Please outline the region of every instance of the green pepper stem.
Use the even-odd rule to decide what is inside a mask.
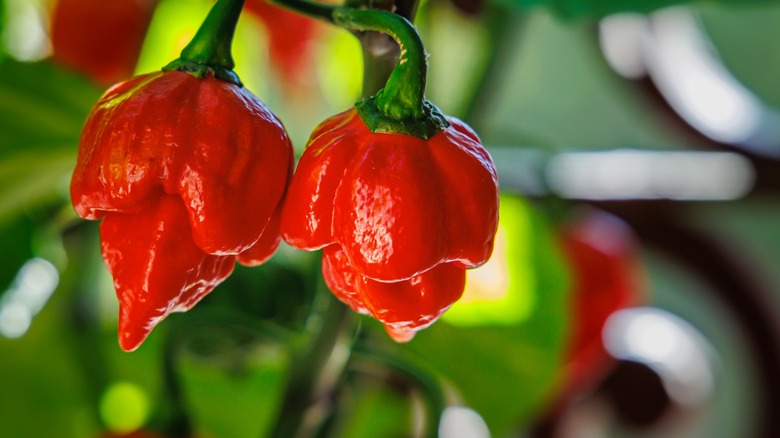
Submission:
[[[235,66],[231,51],[232,42],[238,20],[245,0],[219,0],[213,7],[190,43],[181,52],[181,59],[208,65],[221,67],[232,70]]]
[[[398,59],[383,88],[374,95],[358,102],[355,106],[360,118],[373,133],[393,133],[414,136],[427,140],[449,124],[444,115],[433,105],[425,99],[425,92],[427,73],[427,58],[421,38],[413,24],[403,16],[384,10],[329,6],[308,0],[272,0],[273,2],[303,14],[333,23],[353,32],[376,31],[387,34],[396,41],[400,49]],[[413,14],[417,4],[415,0],[408,0],[402,3],[404,9],[403,13]]]
[[[400,45],[400,53],[396,66],[388,79],[384,89],[377,93],[376,102],[377,108],[388,117],[397,120],[422,118],[425,114],[424,107],[424,98],[427,73],[427,60],[421,37],[411,22],[403,17],[386,11],[345,8],[337,8],[333,13],[333,18],[336,24],[347,29],[355,31],[379,31],[389,35]]]
[[[168,65],[163,70],[177,70],[186,72],[200,78],[210,75],[226,81],[241,85],[237,75],[233,71],[235,64],[231,52],[232,43],[239,17],[244,5],[244,0],[219,0],[212,8],[190,43],[183,49],[179,58]]]

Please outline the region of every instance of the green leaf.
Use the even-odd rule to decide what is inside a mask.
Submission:
[[[46,62],[30,63],[23,63],[5,59],[0,65],[0,132],[4,133],[0,139],[0,150],[4,155],[8,150],[21,149],[31,146],[46,146],[50,143],[66,144],[75,150],[82,126],[90,110],[99,97],[101,92],[96,86],[79,76],[56,67]]]
[[[2,296],[4,291],[9,287],[16,276],[20,267],[29,259],[32,257],[32,248],[31,243],[33,232],[33,223],[27,218],[23,216],[11,222],[0,225],[0,240],[3,244],[5,251],[0,252],[0,296]]]
[[[566,18],[594,18],[616,13],[629,12],[648,12],[675,5],[681,5],[711,4],[716,3],[726,5],[741,6],[747,4],[773,4],[772,0],[647,0],[494,0],[495,3],[522,7],[527,8],[543,5],[550,8],[560,15]]]
[[[410,436],[413,429],[412,420],[411,404],[407,396],[384,386],[380,386],[375,382],[370,382],[359,380],[354,388],[354,392],[349,393],[349,405],[346,409],[337,411],[338,416],[334,430],[330,435],[347,438],[360,438],[364,437],[381,438],[393,438],[405,436]]]
[[[0,224],[5,220],[9,220],[28,207],[50,201],[57,200],[64,201],[67,197],[67,189],[69,177],[75,162],[75,156],[72,152],[60,150],[52,153],[36,153],[22,152],[3,156],[0,162]]]
[[[525,208],[519,212],[527,215],[521,240],[517,231],[507,245],[522,245],[527,256],[520,266],[510,267],[512,275],[526,275],[534,280],[530,288],[520,288],[516,291],[533,295],[516,301],[500,301],[497,305],[533,305],[529,310],[523,309],[524,319],[520,322],[498,324],[495,320],[488,318],[482,326],[472,324],[457,326],[443,320],[420,332],[407,347],[408,352],[439,372],[459,393],[466,404],[480,413],[495,436],[504,436],[511,428],[521,426],[537,413],[550,398],[558,380],[567,334],[568,273],[546,221],[524,204],[515,204],[515,208]]]
[[[285,385],[285,373],[289,363],[289,353],[286,348],[277,344],[252,342],[248,343],[238,342],[224,330],[200,341],[212,351],[199,354],[191,352],[182,356],[180,372],[184,385],[188,410],[195,422],[195,428],[207,431],[207,436],[245,438],[253,438],[268,430],[276,417]]]
[[[69,175],[74,165],[81,128],[94,102],[99,98],[100,92],[94,85],[79,77],[44,62],[34,63],[22,63],[5,59],[0,65],[0,222],[11,219],[25,209],[46,201],[67,199],[67,188]]]

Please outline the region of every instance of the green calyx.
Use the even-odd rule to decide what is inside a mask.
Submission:
[[[387,11],[346,8],[335,8],[332,13],[333,23],[353,31],[379,31],[390,35],[400,46],[399,58],[383,89],[374,96],[364,99],[355,105],[359,116],[373,133],[398,133],[428,139],[449,125],[442,113],[424,97],[427,74],[427,58],[420,36],[411,22],[399,15]]]
[[[218,66],[213,66],[196,62],[188,61],[181,59],[177,59],[165,66],[162,71],[179,71],[187,73],[197,78],[201,79],[212,76],[215,78],[229,82],[239,86],[243,86],[238,76],[233,70]]]
[[[381,102],[382,89],[377,95],[366,98],[356,103],[355,107],[360,118],[373,133],[397,133],[409,135],[427,140],[449,125],[448,121],[438,108],[427,100],[423,102],[423,110],[420,116],[412,117],[403,116],[399,117],[389,116],[387,109],[380,108],[378,102]]]
[[[235,65],[231,52],[231,46],[237,23],[245,0],[218,0],[189,44],[182,50],[180,58],[173,61],[164,67],[162,71],[181,71],[198,78],[212,77],[242,86],[241,81],[233,70]]]

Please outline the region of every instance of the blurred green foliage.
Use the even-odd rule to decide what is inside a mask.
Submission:
[[[0,158],[0,223],[19,214],[23,209],[49,202],[63,203],[67,198],[66,184],[75,162],[76,150],[82,124],[92,106],[100,94],[100,90],[83,78],[65,71],[46,62],[28,64],[6,59],[0,65],[0,131]]]
[[[535,280],[531,293],[533,306],[528,318],[516,323],[504,325],[491,324],[489,320],[481,326],[461,327],[443,321],[418,334],[408,346],[408,351],[428,364],[450,382],[465,404],[477,410],[482,416],[493,433],[502,437],[540,412],[540,408],[551,401],[560,378],[560,372],[565,360],[563,348],[568,335],[568,322],[571,316],[568,311],[569,293],[569,282],[567,269],[561,258],[554,234],[544,218],[531,209],[526,209],[529,231],[521,241],[509,241],[508,245],[519,244],[525,246],[530,253],[526,264],[511,264],[525,261],[508,258],[510,274],[514,276],[533,276]],[[467,306],[460,302],[453,306]]]

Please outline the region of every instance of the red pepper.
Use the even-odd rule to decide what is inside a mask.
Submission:
[[[369,313],[382,322],[396,341],[409,341],[415,332],[430,325],[462,295],[466,269],[482,265],[491,255],[498,216],[498,192],[496,171],[491,159],[472,130],[456,118],[447,118],[449,125],[427,140],[409,135],[371,132],[355,111],[351,109],[326,120],[312,134],[289,189],[282,215],[282,237],[293,246],[307,251],[324,248],[323,271],[326,282],[337,297],[358,312]]]
[[[235,260],[247,265],[259,264],[268,259],[279,244],[278,215],[292,166],[292,146],[281,123],[260,100],[244,88],[212,77],[200,79],[179,71],[166,71],[139,76],[112,87],[99,101],[87,120],[81,138],[77,165],[71,183],[71,195],[76,212],[85,219],[103,219],[101,230],[103,256],[114,278],[114,284],[120,303],[120,346],[129,351],[137,348],[157,323],[171,312],[188,310],[231,273]]]
[[[573,337],[570,344],[567,372],[567,392],[572,395],[583,389],[607,369],[612,361],[602,342],[602,331],[607,320],[615,311],[641,303],[644,295],[641,279],[641,272],[636,253],[636,244],[629,228],[618,219],[603,213],[590,212],[563,229],[562,240],[564,251],[573,271],[573,312],[572,329]]]
[[[51,36],[54,60],[62,65],[72,68],[88,75],[101,84],[109,85],[132,76],[157,0],[58,0],[53,11],[51,27]]]

